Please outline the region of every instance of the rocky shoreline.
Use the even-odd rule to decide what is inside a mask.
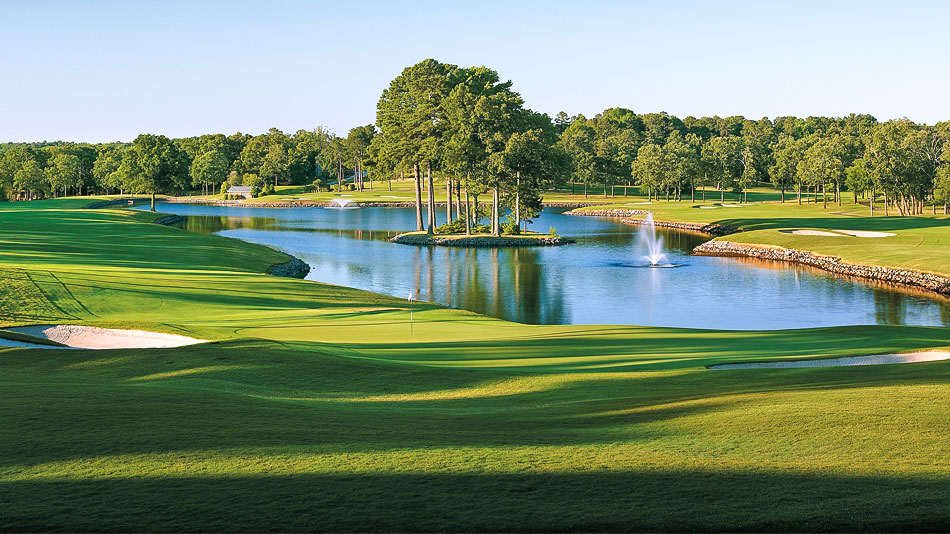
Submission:
[[[187,216],[177,215],[169,215],[158,218],[151,223],[168,226],[173,226],[184,222],[187,220]]]
[[[236,200],[198,199],[187,197],[173,197],[161,200],[162,202],[188,204],[199,204],[237,207],[284,208],[291,208],[308,207],[335,208],[339,206],[333,202],[313,201],[274,201],[248,202]],[[415,207],[415,201],[366,201],[352,200],[353,207],[393,207],[408,208]],[[560,208],[579,208],[599,205],[597,203],[579,202],[543,202],[543,207]],[[446,201],[436,201],[434,205],[443,209],[446,205]],[[488,205],[487,201],[478,203],[482,205]],[[425,209],[425,199],[423,199],[423,209]]]
[[[310,271],[310,266],[305,262],[293,256],[288,255],[292,259],[286,262],[272,265],[264,272],[268,275],[301,279],[305,278]]]
[[[950,278],[934,274],[917,271],[855,264],[844,261],[837,257],[816,254],[811,252],[772,246],[747,244],[713,240],[702,244],[694,249],[693,253],[698,255],[736,257],[749,257],[761,259],[796,263],[810,266],[840,275],[914,287],[937,293],[950,298]]]
[[[127,205],[130,200],[137,200],[131,197],[124,197],[122,198],[109,200],[91,203],[82,207],[81,209],[100,209],[116,205],[122,204]]]
[[[741,228],[726,226],[715,223],[691,223],[679,222],[659,221],[653,220],[654,227],[663,228],[668,228],[686,232],[697,233],[710,236],[717,237],[728,235],[741,232]],[[642,225],[645,219],[628,218],[620,221],[621,223],[635,226]]]
[[[653,220],[654,227],[667,228],[717,237],[742,232],[741,228],[722,225],[715,223],[696,223],[661,221]],[[621,218],[621,223],[635,226],[643,224],[645,220],[634,217],[650,214],[648,210],[635,209],[607,208],[608,209],[580,210],[573,210],[564,214],[576,216],[595,216]]]
[[[526,247],[549,246],[558,246],[576,242],[574,240],[556,236],[534,237],[504,236],[497,237],[489,236],[456,237],[450,238],[437,236],[400,234],[390,239],[392,243],[428,246],[469,247]]]
[[[619,218],[628,218],[640,215],[646,215],[652,212],[646,210],[634,209],[608,208],[604,209],[595,209],[591,210],[583,209],[575,209],[564,213],[565,215],[580,216],[616,217]]]

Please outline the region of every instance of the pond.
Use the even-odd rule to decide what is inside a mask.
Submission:
[[[750,259],[691,256],[688,252],[708,238],[688,233],[656,230],[664,238],[668,262],[683,266],[669,269],[633,268],[642,261],[636,228],[609,219],[563,215],[564,209],[545,209],[530,228],[544,233],[553,226],[560,235],[575,239],[577,244],[546,248],[477,249],[425,247],[392,244],[385,240],[397,233],[415,229],[414,208],[363,208],[355,209],[295,208],[274,209],[185,204],[158,204],[158,211],[189,216],[184,228],[190,231],[231,237],[276,248],[306,261],[312,269],[307,279],[403,297],[411,292],[415,298],[523,323],[538,324],[620,324],[740,330],[777,329],[866,324],[892,324],[950,326],[950,301],[893,287],[844,278],[806,267]]]

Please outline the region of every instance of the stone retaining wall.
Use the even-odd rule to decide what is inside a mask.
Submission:
[[[130,197],[123,198],[103,201],[91,203],[82,207],[82,209],[100,209],[116,205],[123,204],[127,205],[129,200],[136,200]]]
[[[666,228],[714,236],[723,236],[742,231],[742,229],[713,223],[694,223],[661,221],[653,220],[654,226],[660,228]],[[642,225],[646,220],[633,217],[651,214],[648,210],[635,209],[607,208],[606,209],[582,210],[574,210],[564,213],[568,215],[583,216],[594,216],[622,218],[621,223],[631,225]]]
[[[575,242],[572,240],[558,236],[546,237],[524,237],[510,236],[494,237],[488,236],[466,237],[446,238],[437,236],[417,235],[403,235],[394,236],[390,241],[394,243],[414,245],[459,247],[524,247],[547,246],[557,246]]]
[[[634,209],[607,208],[603,209],[595,209],[591,210],[583,209],[575,209],[564,213],[565,215],[580,216],[588,216],[611,217],[628,218],[640,215],[646,215],[652,212],[646,210]]]
[[[313,207],[338,207],[334,202],[314,201],[274,201],[246,202],[238,200],[199,199],[188,197],[180,197],[176,198],[169,198],[163,201],[171,203],[200,204],[228,206],[275,208]],[[353,200],[353,204],[360,207],[399,207],[406,208],[415,207],[415,201],[365,201]],[[597,203],[577,202],[543,202],[543,207],[562,208],[576,208],[599,205]],[[434,205],[444,209],[446,202],[437,200]],[[480,201],[479,205],[490,205],[490,202]],[[423,197],[422,208],[426,208],[426,201]]]
[[[695,248],[693,252],[698,255],[751,257],[760,259],[791,262],[812,266],[836,274],[910,286],[927,290],[946,296],[950,296],[950,278],[930,273],[908,270],[852,264],[833,256],[820,255],[810,252],[771,246],[754,245],[724,241],[709,241]]]
[[[663,228],[667,228],[717,237],[740,232],[742,229],[713,223],[693,223],[679,222],[659,221],[653,220],[654,227]],[[642,225],[645,221],[644,219],[628,218],[620,221],[621,223],[631,225]]]
[[[291,260],[287,262],[273,265],[266,270],[266,274],[275,276],[304,279],[310,271],[310,266],[305,262],[295,257],[291,256]]]

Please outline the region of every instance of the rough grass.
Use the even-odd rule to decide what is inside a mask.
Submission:
[[[416,302],[411,334],[406,301],[347,288],[257,274],[285,257],[264,247],[148,224],[152,215],[113,210],[81,211],[64,202],[0,204],[0,267],[6,272],[53,273],[64,290],[45,294],[50,309],[71,306],[73,323],[163,331],[213,339],[213,343],[170,349],[93,351],[0,349],[0,530],[215,531],[805,530],[943,531],[950,520],[946,401],[950,396],[950,362],[850,368],[707,371],[705,365],[734,361],[853,355],[950,346],[950,328],[867,326],[764,332],[713,331],[626,326],[527,326]],[[0,326],[24,322],[4,315]]]

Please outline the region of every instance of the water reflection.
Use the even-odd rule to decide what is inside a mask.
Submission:
[[[889,286],[839,277],[811,268],[760,260],[687,256],[705,237],[660,229],[671,262],[687,264],[678,269],[637,269],[622,266],[633,262],[637,228],[598,218],[563,216],[560,210],[545,210],[534,228],[556,227],[560,233],[576,239],[577,244],[555,248],[481,249],[398,246],[385,241],[394,234],[414,228],[414,211],[402,208],[367,208],[352,210],[238,208],[188,205],[159,205],[159,211],[188,215],[186,229],[205,234],[217,234],[276,247],[307,261],[312,268],[310,279],[404,297],[411,291],[417,299],[531,324],[620,324],[739,329],[775,329],[857,324],[902,324],[950,326],[950,301]]]

